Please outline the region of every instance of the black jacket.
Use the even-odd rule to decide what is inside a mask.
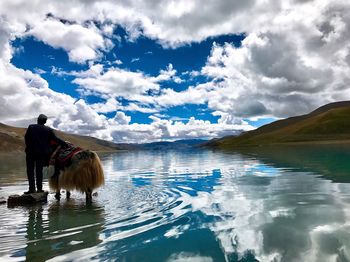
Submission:
[[[25,151],[27,154],[31,154],[39,156],[46,156],[46,157],[50,155],[52,151],[51,141],[54,141],[60,145],[64,147],[66,146],[66,143],[62,140],[57,137],[52,129],[44,125],[38,124],[33,124],[28,126],[28,128],[25,135],[25,141],[26,147]]]

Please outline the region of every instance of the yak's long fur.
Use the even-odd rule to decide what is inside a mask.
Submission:
[[[104,175],[100,160],[98,156],[95,152],[87,150],[82,150],[74,155],[71,160],[71,164],[62,171],[61,171],[58,179],[54,177],[50,177],[49,181],[49,185],[51,189],[56,190],[65,189],[68,191],[75,190],[79,191],[83,193],[90,192],[104,184]]]

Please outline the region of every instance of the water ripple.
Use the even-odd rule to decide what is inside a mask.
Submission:
[[[317,254],[326,260],[331,257],[348,257],[350,236],[348,232],[350,216],[349,186],[332,183],[312,173],[301,172],[296,169],[267,164],[253,157],[247,157],[237,154],[220,154],[207,151],[178,153],[171,152],[132,152],[106,156],[102,159],[106,175],[106,184],[98,192],[91,205],[86,204],[84,195],[74,192],[70,201],[63,197],[58,203],[51,193],[47,204],[24,208],[9,209],[5,206],[0,206],[0,260],[13,261],[35,261],[39,260],[68,261],[94,260],[101,261],[157,261],[203,259],[218,261],[229,261],[248,260],[253,257],[262,261],[307,261],[311,254]],[[19,182],[11,175],[1,177],[1,192],[20,192],[26,190],[26,181]],[[317,247],[332,246],[326,254]]]

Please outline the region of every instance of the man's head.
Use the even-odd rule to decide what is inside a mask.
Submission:
[[[37,123],[40,124],[44,125],[45,124],[47,120],[47,116],[43,114],[41,114],[38,116]]]

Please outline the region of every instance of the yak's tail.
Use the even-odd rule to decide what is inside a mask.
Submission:
[[[56,191],[60,189],[58,181],[58,176],[50,176],[48,182],[49,180],[49,185],[50,189]]]

